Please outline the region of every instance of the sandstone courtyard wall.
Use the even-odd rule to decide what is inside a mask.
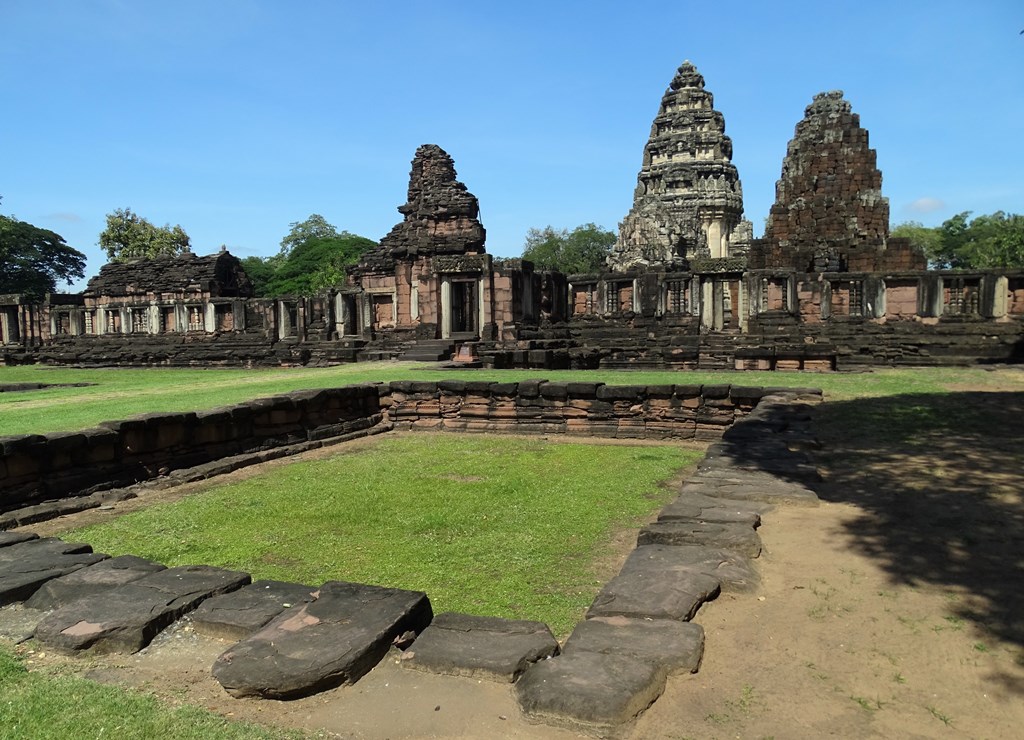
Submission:
[[[722,385],[648,385],[610,386],[602,383],[531,380],[514,383],[444,380],[435,382],[407,381],[296,392],[198,412],[149,414],[78,431],[0,438],[0,513],[166,477],[173,472],[200,466],[220,459],[320,440],[337,439],[362,430],[389,429],[580,435],[625,439],[718,440],[726,429],[753,410],[764,395],[780,390]]]

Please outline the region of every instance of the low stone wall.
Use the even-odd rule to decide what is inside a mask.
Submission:
[[[645,385],[615,386],[591,382],[553,382],[534,380],[509,383],[452,380],[435,382],[398,381],[390,383],[390,395],[381,398],[390,419],[399,429],[584,435],[624,439],[695,439],[699,441],[716,441],[728,427],[751,411],[770,389],[715,385]]]
[[[156,479],[225,458],[337,437],[391,422],[399,429],[584,435],[624,439],[673,439],[716,440],[736,421],[750,412],[770,389],[714,385],[657,385],[611,386],[602,383],[532,380],[515,383],[446,380],[437,382],[397,381],[385,384],[302,391],[199,412],[150,414],[79,431],[0,438],[0,513],[18,511],[44,502],[73,498]]]
[[[384,419],[378,386],[368,385],[329,389],[302,391],[199,412],[150,414],[119,421],[105,422],[95,428],[71,432],[0,438],[0,513],[48,500],[84,495],[104,489],[128,485],[234,455],[347,434],[379,424]]]

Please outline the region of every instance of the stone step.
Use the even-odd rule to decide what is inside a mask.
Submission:
[[[43,610],[57,609],[81,598],[109,590],[165,569],[164,565],[131,555],[125,555],[107,559],[64,576],[48,581],[25,602],[26,607]]]
[[[300,584],[268,580],[254,582],[235,591],[215,596],[203,602],[192,615],[193,626],[197,633],[226,640],[239,641],[253,634],[284,611],[297,608],[312,600],[315,588]]]

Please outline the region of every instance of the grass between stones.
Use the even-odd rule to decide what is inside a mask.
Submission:
[[[190,706],[171,708],[149,695],[99,684],[73,676],[52,675],[28,670],[9,648],[0,644],[0,736],[12,738],[32,738],[37,740],[75,738],[160,738],[168,740],[203,740],[221,738],[233,740],[299,738],[302,734],[227,720],[205,710]]]
[[[627,446],[575,444],[502,436],[415,434],[383,438],[330,458],[284,465],[244,481],[215,487],[173,503],[144,508],[105,524],[65,533],[65,540],[85,540],[104,553],[138,555],[171,565],[204,563],[249,571],[253,576],[318,585],[328,580],[342,580],[427,591],[436,612],[447,611],[546,621],[557,634],[567,634],[612,572],[601,566],[615,532],[638,525],[667,502],[675,492],[658,484],[699,459],[702,452],[671,446]]]
[[[510,381],[544,378],[554,381],[605,382],[611,384],[731,384],[753,386],[812,386],[822,388],[831,400],[919,393],[943,393],[956,384],[968,384],[976,388],[989,384],[995,374],[980,368],[883,369],[868,373],[824,374],[749,372],[470,370],[440,370],[426,363],[393,363],[363,363],[326,368],[220,369],[135,368],[81,369],[38,366],[0,367],[0,384],[29,382],[44,383],[95,383],[88,387],[48,389],[30,392],[0,393],[0,435],[52,432],[87,428],[100,422],[150,412],[188,411],[215,407],[299,389],[333,387],[357,383],[405,379],[428,380],[451,379]]]

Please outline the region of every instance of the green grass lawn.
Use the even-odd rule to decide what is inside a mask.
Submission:
[[[99,684],[73,676],[51,675],[28,670],[7,646],[0,645],[0,737],[39,740],[66,740],[70,738],[107,738],[149,740],[153,738],[164,740],[241,740],[301,738],[303,734],[263,728],[249,724],[229,721],[203,709],[187,706],[172,708],[145,694]]]
[[[96,385],[82,388],[59,388],[29,392],[0,393],[0,435],[35,433],[80,429],[105,421],[149,412],[194,410],[220,406],[297,389],[333,387],[357,383],[404,379],[433,380],[450,378],[509,381],[542,377],[554,381],[598,381],[614,384],[670,384],[725,383],[756,386],[810,386],[822,388],[830,399],[839,400],[863,396],[943,392],[953,383],[969,383],[976,386],[992,382],[998,374],[979,368],[880,369],[869,373],[832,373],[820,374],[753,372],[461,370],[440,370],[424,363],[354,363],[326,368],[248,369],[173,369],[163,368],[79,369],[38,366],[0,367],[0,384],[24,382],[57,383],[88,382]]]
[[[379,438],[367,447],[328,458],[280,466],[249,480],[218,486],[174,503],[153,506],[96,526],[63,534],[64,539],[88,541],[99,552],[140,555],[170,565],[205,563],[248,571],[254,576],[318,585],[328,580],[342,580],[427,591],[436,612],[449,610],[547,622],[557,634],[567,634],[611,574],[599,567],[615,531],[637,527],[676,493],[657,484],[698,460],[702,453],[673,446],[623,446],[582,444],[499,436],[426,434]]]

